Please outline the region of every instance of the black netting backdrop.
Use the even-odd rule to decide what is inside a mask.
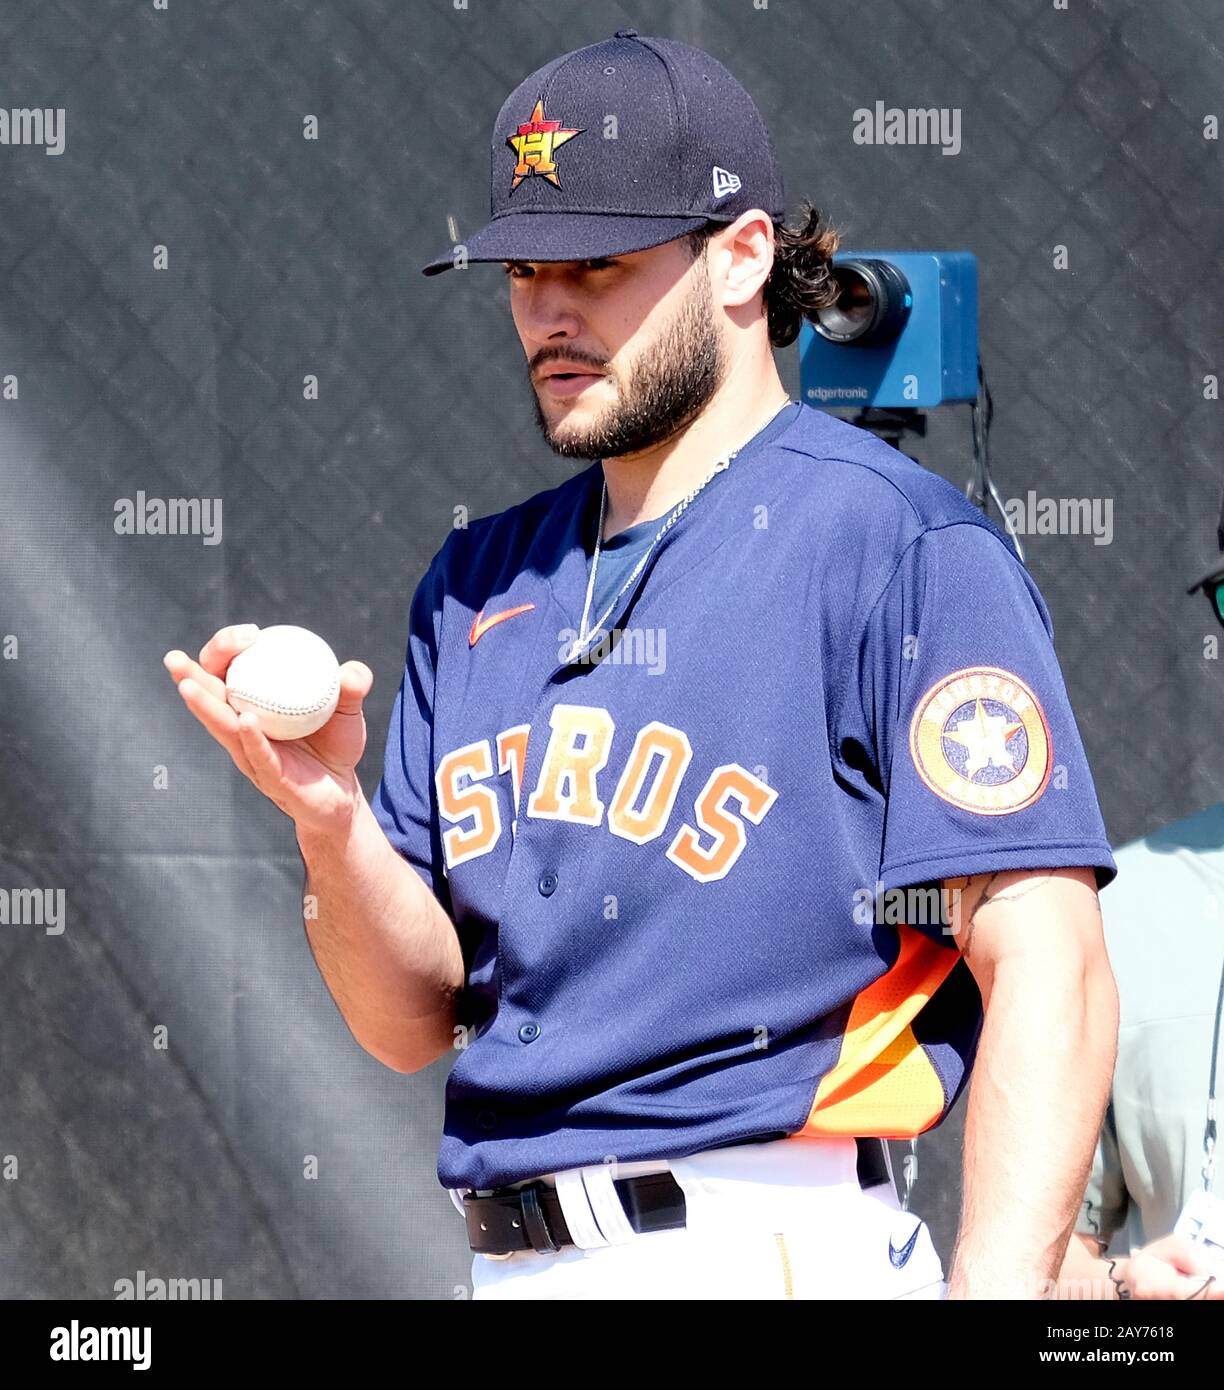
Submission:
[[[64,149],[0,143],[0,672],[4,773],[0,804],[0,888],[63,891],[63,930],[0,924],[0,1297],[113,1297],[116,1280],[146,1276],[221,1279],[225,1297],[464,1297],[470,1265],[458,1218],[434,1174],[446,1064],[401,1077],[356,1046],[317,974],[299,921],[302,869],[289,823],[241,777],[183,707],[160,660],[232,621],[303,623],[376,671],[363,785],[372,792],[401,665],[411,590],[457,516],[491,514],[571,473],[539,440],[501,272],[487,265],[426,279],[418,267],[488,217],[488,127],[509,90],[543,61],[629,25],[696,43],[727,63],[759,101],[780,150],[791,208],[810,197],[857,247],[971,250],[980,258],[982,353],[996,409],[991,454],[1001,495],[1110,499],[1112,544],[1084,535],[1026,536],[1115,845],[1221,798],[1220,672],[1204,646],[1211,619],[1181,588],[1213,555],[1223,417],[1204,382],[1221,364],[1222,155],[1204,120],[1221,114],[1221,28],[1210,0],[1052,4],[869,0],[857,6],[721,0],[641,6],[249,0],[158,8],[109,0],[9,0],[0,11],[5,106],[64,111]],[[875,103],[962,111],[962,149],[855,145],[852,114]],[[922,1141],[915,1200],[948,1257],[955,1229],[963,1108]],[[115,534],[116,501],[146,497],[222,498],[223,538]],[[968,407],[937,411],[911,453],[959,484],[969,476]],[[785,385],[799,391],[795,348],[778,354]]]

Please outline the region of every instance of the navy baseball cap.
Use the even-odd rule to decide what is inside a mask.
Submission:
[[[634,29],[622,29],[612,38],[558,57],[527,77],[503,104],[493,128],[491,156],[491,221],[461,243],[467,262],[582,260],[649,249],[702,227],[707,221],[732,222],[749,208],[761,208],[777,220],[785,216],[785,188],[766,125],[750,95],[722,64],[701,50],[673,39],[641,36]],[[455,246],[422,268],[427,276],[452,268],[462,258]]]

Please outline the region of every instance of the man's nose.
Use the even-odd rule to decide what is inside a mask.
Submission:
[[[552,340],[559,334],[572,338],[578,336],[582,327],[582,317],[574,293],[557,278],[537,275],[526,288],[526,293],[521,296],[518,311],[520,323],[531,337],[541,342]]]

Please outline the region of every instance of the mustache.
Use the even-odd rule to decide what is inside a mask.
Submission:
[[[588,367],[594,372],[607,373],[608,369],[606,364],[598,362],[581,355],[575,354],[561,350],[557,350],[544,355],[540,355],[529,367],[529,373],[533,378],[540,373],[550,363],[561,361],[578,366]]]

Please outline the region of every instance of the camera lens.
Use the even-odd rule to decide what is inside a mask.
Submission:
[[[876,259],[850,259],[832,264],[831,271],[839,287],[838,298],[833,304],[819,311],[813,329],[831,342],[855,346],[873,346],[896,338],[905,326],[912,303],[912,293],[905,275],[890,262]]]

